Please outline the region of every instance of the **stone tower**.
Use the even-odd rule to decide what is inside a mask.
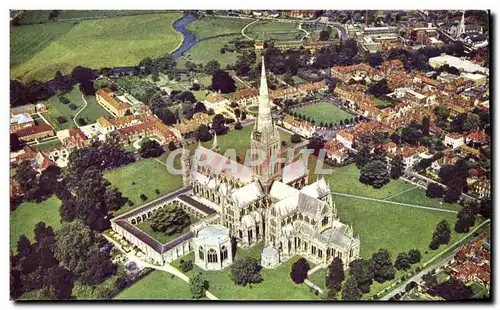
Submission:
[[[465,11],[463,11],[463,14],[459,25],[458,26],[456,36],[456,38],[458,38],[463,34],[465,33]]]
[[[183,180],[183,187],[187,187],[191,185],[191,159],[189,155],[189,150],[185,148],[185,144],[182,144],[181,164],[182,168]]]
[[[260,181],[266,192],[269,190],[273,180],[279,178],[280,174],[280,166],[275,160],[280,153],[280,138],[278,130],[275,126],[272,118],[271,109],[264,62],[264,57],[262,57],[262,66],[260,87],[260,91],[258,101],[259,102],[258,115],[251,136],[251,144],[252,158],[255,160],[264,154],[265,157],[262,164],[258,165],[252,165],[252,172],[254,177]]]

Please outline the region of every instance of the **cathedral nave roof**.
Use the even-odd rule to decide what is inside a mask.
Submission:
[[[232,195],[232,199],[236,202],[237,205],[241,207],[246,205],[251,202],[261,198],[265,195],[259,183],[255,181],[233,191]]]

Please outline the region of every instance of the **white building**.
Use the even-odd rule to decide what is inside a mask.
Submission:
[[[441,54],[440,56],[429,58],[429,64],[434,68],[439,68],[444,65],[447,64],[452,67],[454,67],[462,71],[473,73],[478,72],[483,73],[489,76],[489,69],[476,64],[468,60],[463,59],[445,54]]]
[[[454,149],[455,149],[463,145],[464,145],[464,137],[461,135],[457,133],[450,133],[445,136],[444,143],[445,145],[453,148]]]
[[[233,258],[230,233],[229,229],[220,225],[210,225],[199,230],[193,240],[195,259],[195,264],[203,270],[220,270],[232,264]]]

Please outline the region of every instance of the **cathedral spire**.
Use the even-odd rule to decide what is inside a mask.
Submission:
[[[265,69],[264,57],[262,57],[262,64],[261,75],[260,88],[258,102],[259,102],[258,115],[255,128],[259,132],[273,131],[273,126],[269,96],[269,94]]]
[[[215,152],[218,152],[219,148],[219,146],[217,140],[217,135],[215,131],[214,133],[214,137],[212,146],[211,150]]]

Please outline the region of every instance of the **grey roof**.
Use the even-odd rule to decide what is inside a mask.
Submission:
[[[267,257],[271,258],[276,256],[277,254],[278,256],[278,252],[276,248],[269,246],[267,246],[263,248],[261,255],[263,257]]]
[[[10,109],[11,114],[17,114],[22,113],[27,109],[35,109],[35,105],[31,104],[25,104],[27,105],[17,106],[19,107],[14,107]]]
[[[216,211],[208,207],[196,200],[188,196],[183,194],[183,195],[178,196],[178,199],[194,207],[208,215],[210,215],[216,212]]]
[[[219,225],[210,225],[200,230],[197,235],[196,238],[203,241],[203,242],[212,243],[218,243],[226,241],[229,237],[229,229],[223,226]]]

